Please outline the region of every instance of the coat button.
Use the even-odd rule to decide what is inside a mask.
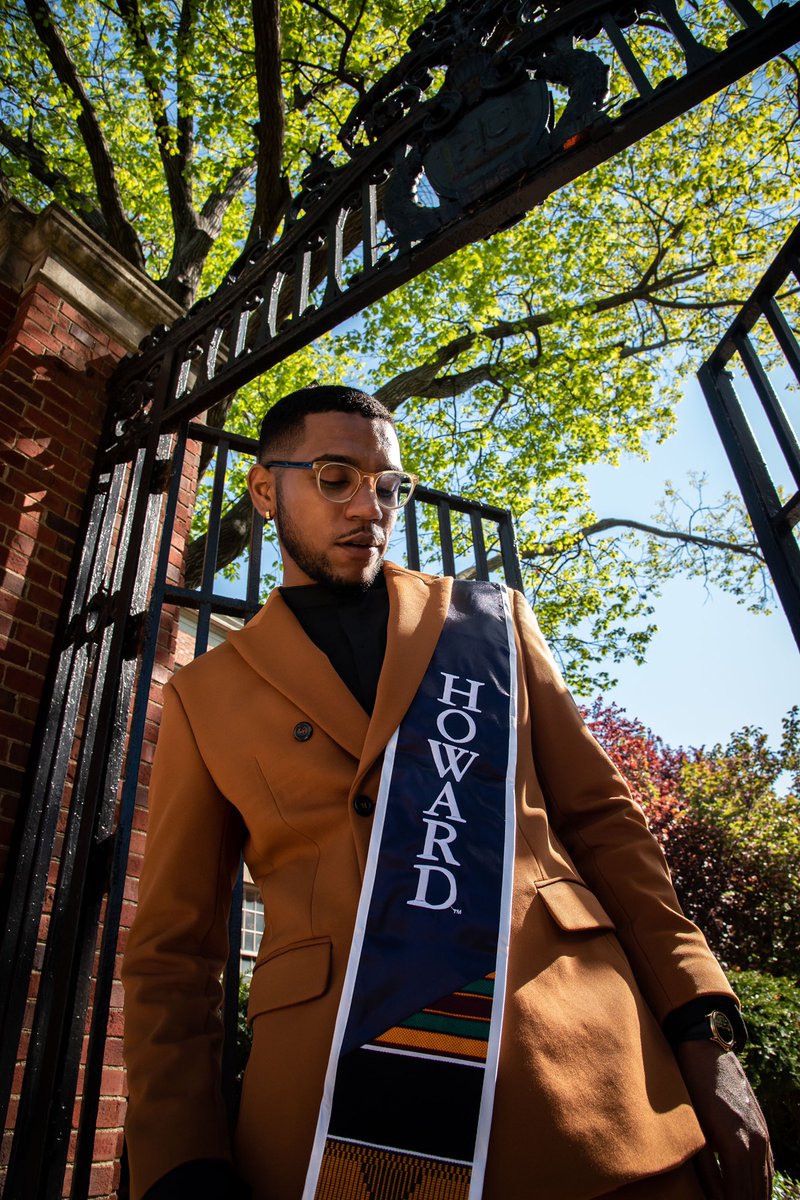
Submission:
[[[353,801],[353,807],[356,813],[363,817],[368,817],[373,813],[375,805],[373,800],[369,796],[361,794],[355,797]]]
[[[310,739],[313,733],[313,726],[307,722],[300,722],[295,725],[293,732],[293,737],[300,742],[304,742]]]

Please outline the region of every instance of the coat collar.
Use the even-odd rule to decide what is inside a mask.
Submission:
[[[387,646],[372,718],[367,715],[335,671],[326,655],[307,638],[276,588],[264,606],[248,625],[230,635],[229,641],[247,663],[359,761],[355,786],[379,756],[413,699],[435,648],[448,609],[452,580],[425,576],[388,563],[384,565],[390,607]]]

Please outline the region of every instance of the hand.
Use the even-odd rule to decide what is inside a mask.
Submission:
[[[696,1114],[707,1141],[706,1147],[693,1159],[701,1184],[710,1200],[767,1200],[771,1197],[774,1168],[766,1122],[739,1060],[733,1052],[723,1050],[711,1041],[686,1041],[678,1044],[675,1051]]]

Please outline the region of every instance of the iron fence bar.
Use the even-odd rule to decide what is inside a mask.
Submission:
[[[793,529],[800,521],[800,491],[797,491],[791,499],[784,504],[779,513],[776,522],[779,528],[783,527],[787,530]]]
[[[213,592],[216,572],[219,544],[220,520],[225,491],[229,443],[226,436],[222,436],[216,443],[216,457],[212,496],[210,507],[201,584],[201,594],[206,596]],[[199,607],[195,649],[197,655],[204,653],[208,646],[210,627],[211,607],[209,603],[202,603]]]
[[[736,333],[734,337],[734,343],[772,428],[774,435],[799,488],[800,486],[800,446],[781,403],[774,390],[754,347],[745,333]]]
[[[799,384],[800,382],[800,347],[776,299],[773,295],[764,302],[764,313],[779,345]]]
[[[416,498],[412,497],[404,510],[404,529],[405,533],[407,562],[412,570],[420,571],[420,558],[416,503]]]
[[[715,52],[697,41],[687,24],[680,15],[675,0],[661,0],[660,11],[665,23],[678,42],[684,53],[687,72],[698,70],[713,56]]]
[[[698,371],[698,378],[746,504],[759,542],[762,548],[774,582],[796,640],[800,648],[800,549],[791,535],[781,535],[776,526],[782,507],[758,446],[740,406],[730,378],[724,370],[715,371],[707,361]]]
[[[445,499],[439,499],[436,503],[441,554],[445,575],[452,575],[456,573],[451,520],[451,509]]]
[[[29,901],[27,882],[31,868],[31,858],[41,834],[41,821],[47,819],[48,809],[44,801],[48,787],[48,777],[37,770],[30,800],[25,807],[24,834],[6,873],[3,906],[2,973],[3,985],[0,995],[8,997],[7,983],[12,979],[19,951],[16,939],[19,935],[18,925]],[[60,614],[54,640],[56,647],[64,642],[67,628],[84,606],[88,596],[96,592],[99,581],[96,566],[98,559],[103,562],[107,549],[101,539],[104,515],[109,505],[116,503],[121,482],[119,477],[117,488],[93,489],[92,505],[85,513],[78,539],[84,554],[75,554],[67,582],[68,593],[75,597],[74,603]],[[44,696],[51,691],[64,697],[64,705],[55,720],[43,720],[40,712],[32,743],[32,750],[50,769],[53,749],[63,723],[72,671],[80,650],[79,640],[73,636],[67,643],[60,656],[50,658],[50,678],[45,682]],[[53,838],[44,838],[51,848]],[[86,547],[94,547],[89,554],[85,553]]]
[[[477,508],[472,508],[469,512],[474,555],[476,567],[476,578],[480,580],[488,580],[489,572],[481,514]]]
[[[369,179],[362,186],[361,198],[362,202],[362,264],[365,271],[371,270],[377,262],[377,186],[373,180]]]
[[[507,509],[423,485],[417,485],[412,502],[420,500],[433,505],[443,502],[451,509],[468,515],[478,504],[484,518],[499,523],[507,519],[509,514]]]
[[[63,1096],[74,1097],[79,1067],[85,1017],[103,885],[92,865],[96,860],[93,830],[100,817],[101,789],[92,768],[98,759],[91,754],[101,738],[99,730],[107,711],[99,698],[104,693],[111,640],[104,636],[96,650],[82,740],[47,939],[17,1121],[23,1129],[36,1129],[23,1139],[15,1136],[10,1157],[6,1187],[6,1195],[28,1195],[37,1170],[42,1183],[36,1185],[36,1195],[59,1196],[71,1131],[72,1103]],[[127,540],[124,532],[120,540],[123,551]],[[20,1179],[22,1183],[18,1194],[15,1187]]]
[[[789,235],[773,261],[766,270],[741,310],[733,319],[708,361],[711,370],[715,372],[724,367],[736,351],[733,339],[735,333],[740,332],[750,333],[757,320],[764,314],[769,303],[784,284],[790,271],[796,271],[797,258],[800,251],[800,222]]]
[[[776,524],[778,528],[793,529],[800,520],[800,492],[795,492],[793,497],[784,504],[780,512],[778,512]]]
[[[126,754],[127,769],[124,774],[110,868],[108,892],[92,1007],[92,1017],[83,1083],[83,1096],[78,1127],[70,1195],[75,1200],[88,1196],[103,1068],[120,921],[124,895],[131,835],[138,788],[139,767],[144,737],[151,681],[158,643],[160,614],[164,604],[164,587],[171,545],[169,533],[173,528],[180,490],[186,439],[183,430],[176,439],[163,525],[164,531],[159,548],[152,594],[144,633],[142,655],[131,717]]]
[[[257,455],[258,439],[250,436],[239,434],[226,430],[193,421],[189,421],[187,425],[187,436],[189,440],[204,442],[216,446],[223,438],[226,442],[229,449],[237,453],[252,454],[255,459]]]
[[[256,611],[259,605],[262,551],[264,523],[264,519],[254,508],[251,520],[251,529],[248,559],[248,568],[245,605],[252,610],[251,615]]]
[[[498,525],[504,574],[509,586],[524,593],[524,585],[513,524],[510,513],[506,512]]]
[[[29,1130],[25,1139],[15,1136],[10,1153],[5,1193],[8,1199],[29,1195],[32,1182],[36,1179],[35,1195],[53,1195],[47,1184],[59,1160],[66,1157],[65,1125],[71,1120],[71,1107],[66,1113],[58,1095],[67,1069],[77,1076],[77,1064],[70,1053],[71,1033],[70,1015],[88,992],[88,978],[82,990],[79,969],[83,959],[82,928],[83,903],[76,904],[76,889],[84,901],[91,845],[86,831],[95,814],[86,800],[91,753],[104,715],[100,702],[108,664],[109,637],[105,635],[94,650],[82,742],[77,766],[48,930],[18,1111],[16,1128]]]
[[[742,22],[747,27],[759,26],[763,19],[761,15],[749,0],[725,0],[726,5]]]
[[[653,94],[654,89],[641,66],[634,52],[611,13],[604,13],[602,20],[603,26],[611,43],[616,51],[625,70],[629,76],[640,97],[647,97]]]
[[[181,607],[199,611],[204,604],[209,603],[213,606],[213,612],[233,617],[244,617],[254,615],[247,600],[214,592],[209,595],[205,595],[200,591],[169,584],[165,586],[165,602],[176,604]]]
[[[83,823],[87,848],[86,892],[82,895],[73,887],[69,894],[76,926],[75,942],[80,957],[75,959],[73,1001],[66,1011],[68,1022],[62,1050],[63,1067],[58,1073],[59,1087],[54,1106],[61,1124],[52,1123],[51,1144],[60,1149],[58,1158],[51,1150],[51,1165],[46,1196],[60,1198],[69,1145],[73,1106],[83,1045],[93,960],[96,954],[101,905],[108,888],[114,846],[112,832],[138,653],[138,636],[130,639],[130,622],[144,616],[150,581],[152,558],[157,539],[162,490],[147,486],[153,474],[144,472],[140,487],[144,519],[136,546],[143,551],[134,557],[135,569],[131,571],[123,537],[119,539],[113,578],[114,594],[123,594],[126,574],[132,581],[128,605],[129,619],[122,623],[118,673],[105,688],[111,715],[100,751],[91,754],[87,795],[98,797],[94,816]],[[157,461],[163,463],[171,450],[172,437],[159,436],[156,447]],[[131,537],[137,521],[134,512],[130,525]],[[85,1089],[81,1098],[81,1113],[86,1095]],[[108,655],[113,653],[113,640]]]

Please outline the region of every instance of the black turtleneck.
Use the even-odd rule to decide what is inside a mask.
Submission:
[[[317,584],[280,587],[281,595],[312,642],[326,654],[334,668],[366,712],[371,714],[374,707],[378,682],[385,654],[389,605],[385,579],[381,571],[368,591],[358,592]]]

